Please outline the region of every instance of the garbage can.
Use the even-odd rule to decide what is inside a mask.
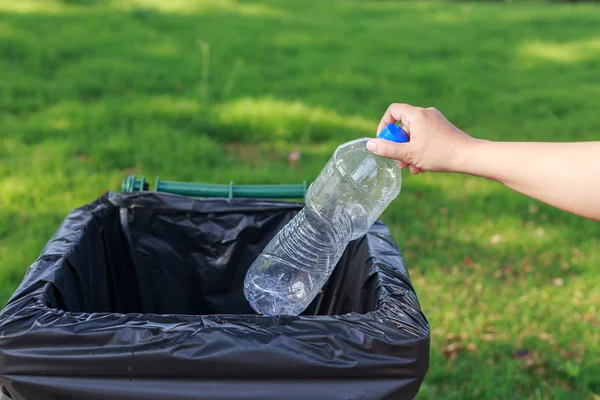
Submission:
[[[202,198],[145,190],[128,193],[109,193],[69,214],[33,264],[0,315],[0,394],[9,400],[52,399],[140,399],[414,399],[429,366],[429,328],[401,256],[386,226],[378,221],[367,235],[350,243],[320,295],[302,315],[273,317],[256,315],[243,296],[243,281],[247,269],[273,236],[304,206],[301,202],[250,198]]]

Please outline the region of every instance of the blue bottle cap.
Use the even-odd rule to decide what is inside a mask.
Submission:
[[[377,137],[383,139],[399,143],[409,142],[409,138],[406,132],[401,128],[395,124],[392,123],[387,125],[378,135]]]

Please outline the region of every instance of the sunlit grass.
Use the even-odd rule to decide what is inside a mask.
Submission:
[[[41,12],[48,13],[75,12],[73,11],[85,12],[108,9],[129,11],[136,10],[148,10],[171,13],[182,13],[193,12],[197,13],[216,12],[232,12],[250,16],[285,16],[286,14],[283,10],[267,5],[256,3],[247,3],[234,0],[171,0],[167,1],[155,0],[20,0],[16,1],[10,0],[0,0],[0,10],[21,13]]]
[[[550,43],[538,41],[534,42],[526,43],[521,47],[521,53],[525,56],[542,60],[571,64],[582,61],[600,59],[600,36],[596,38],[568,42],[566,43]]]
[[[61,12],[66,10],[65,4],[57,0],[21,0],[17,1],[9,0],[0,0],[0,10],[20,13],[41,12]]]
[[[335,138],[339,140],[346,141],[353,139],[358,135],[367,136],[374,136],[373,120],[368,120],[355,115],[341,115],[334,110],[321,107],[310,106],[299,101],[293,102],[278,100],[271,98],[242,98],[236,101],[223,103],[216,109],[211,117],[212,122],[222,127],[240,132],[227,139],[234,139],[250,141],[255,140],[264,141],[264,137],[270,137],[274,140],[282,139],[305,143],[313,141],[319,142],[328,139]]]
[[[6,301],[33,260],[69,211],[98,197],[107,190],[116,190],[129,173],[168,180],[220,183],[299,183],[313,180],[339,143],[374,133],[385,107],[396,101],[437,107],[453,122],[475,136],[498,140],[597,140],[600,133],[600,55],[598,26],[600,7],[589,5],[457,3],[350,0],[341,2],[277,0],[223,1],[0,0],[0,304]],[[600,392],[599,306],[600,224],[569,215],[517,194],[496,183],[471,177],[429,173],[415,177],[405,173],[401,194],[383,215],[402,251],[432,331],[431,367],[419,399],[589,399]],[[556,160],[577,174],[577,160]],[[298,151],[298,161],[288,162],[289,153]]]
[[[159,11],[162,12],[175,12],[179,13],[192,12],[219,12],[226,11],[248,16],[285,16],[286,14],[283,10],[264,4],[249,2],[242,2],[234,0],[172,0],[168,1],[156,0],[112,0],[111,4],[117,8],[126,9],[139,8]]]

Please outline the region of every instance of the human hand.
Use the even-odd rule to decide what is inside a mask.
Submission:
[[[422,108],[404,104],[394,103],[388,107],[377,129],[378,134],[387,124],[401,122],[402,128],[409,136],[409,142],[403,143],[397,143],[382,139],[372,139],[368,141],[367,148],[374,153],[384,157],[397,160],[401,168],[409,167],[412,174],[429,171],[446,172],[453,172],[458,169],[459,155],[474,141],[472,137],[463,132],[452,124],[435,108]]]

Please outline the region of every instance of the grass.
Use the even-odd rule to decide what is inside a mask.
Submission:
[[[218,0],[209,1],[103,0],[0,0],[0,304],[4,304],[57,226],[71,209],[91,201],[107,190],[119,190],[120,181],[131,173],[172,180],[224,183],[297,183],[314,178],[339,143],[361,136],[373,136],[380,116],[391,101],[438,107],[451,121],[475,136],[499,140],[584,140],[600,138],[600,7],[592,5],[405,2],[365,0],[334,1]],[[432,327],[431,368],[418,399],[600,399],[600,225],[551,208],[494,183],[471,177],[428,173],[414,177],[406,174],[402,193],[383,215],[406,258],[413,282]],[[576,173],[578,160],[555,160]],[[293,151],[301,152],[297,163],[289,166],[286,156]]]

